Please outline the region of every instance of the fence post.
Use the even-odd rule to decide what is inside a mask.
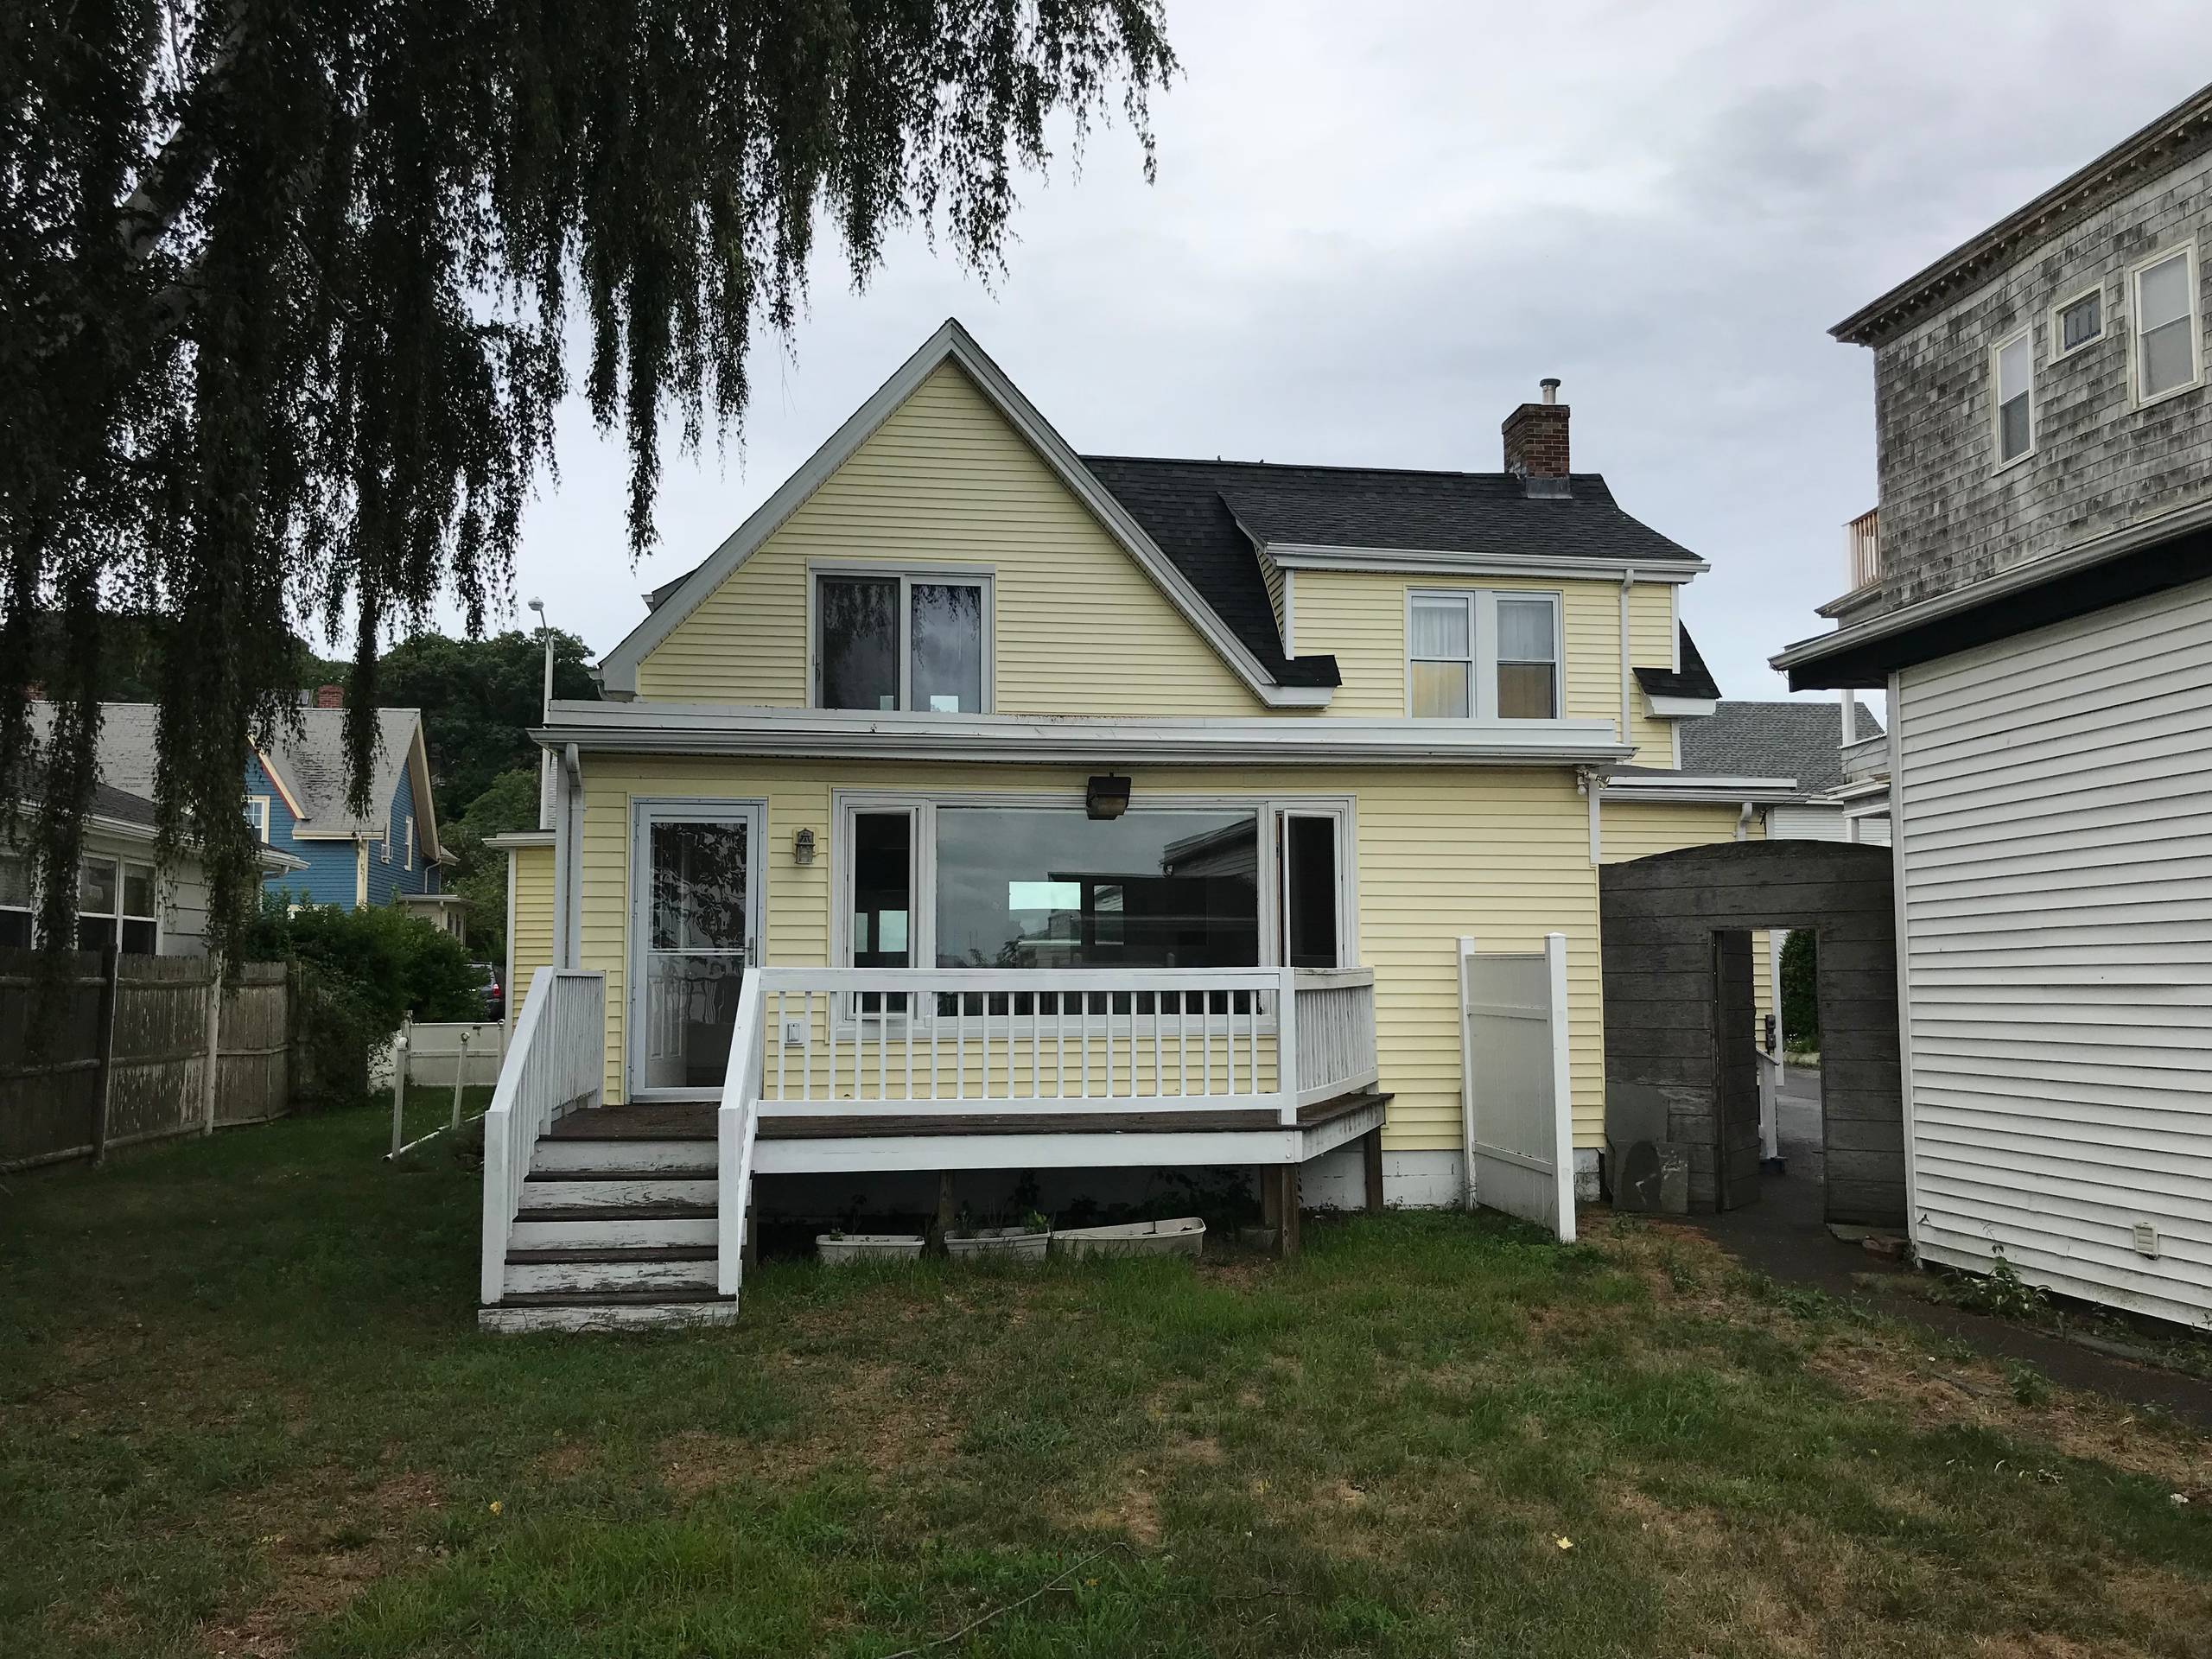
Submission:
[[[466,1027],[459,1034],[459,1050],[453,1087],[450,1128],[457,1130],[461,1124],[464,1080],[467,1075],[470,1033]]]
[[[393,1098],[390,1157],[396,1158],[402,1149],[404,1103],[409,1067],[410,1033],[411,1020],[404,1018],[402,1027],[394,1039],[392,1081]]]
[[[102,982],[98,1015],[99,1052],[96,1080],[92,1142],[94,1162],[105,1161],[110,1121],[110,1106],[119,981],[119,949],[112,942],[102,951]]]
[[[1464,1207],[1471,1212],[1478,1207],[1475,1148],[1477,1141],[1477,1090],[1470,1033],[1470,1003],[1467,960],[1477,950],[1477,940],[1471,936],[1459,936],[1454,948],[1457,968],[1459,1046],[1460,1050],[1462,1081]]]
[[[224,965],[220,955],[211,953],[207,958],[209,971],[206,1018],[206,1073],[203,1082],[203,1137],[213,1135],[216,1124],[220,1045],[220,1015]]]
[[[1554,1148],[1558,1241],[1571,1244],[1577,1236],[1567,945],[1567,935],[1553,931],[1544,936],[1553,1082]]]

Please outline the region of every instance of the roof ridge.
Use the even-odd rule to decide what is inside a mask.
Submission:
[[[1212,467],[1232,467],[1313,473],[1370,474],[1397,477],[1510,480],[1518,476],[1503,469],[1478,471],[1462,469],[1406,467],[1347,463],[1267,461],[1236,459],[1114,454],[1084,454],[1078,457],[1087,466],[1101,461]],[[1576,471],[1568,474],[1573,479],[1602,480],[1601,473]]]

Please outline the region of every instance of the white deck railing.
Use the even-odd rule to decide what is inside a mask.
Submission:
[[[717,1287],[724,1295],[737,1296],[741,1287],[754,1147],[758,1128],[763,1040],[764,997],[761,971],[747,974],[739,1002],[724,1085],[716,1115],[717,1170]]]
[[[1878,524],[1878,509],[1870,509],[1847,524],[1847,574],[1850,586],[1847,591],[1855,592],[1880,582],[1883,569]]]
[[[730,1077],[757,1076],[759,1116],[982,1115],[1262,1109],[1294,1124],[1300,1106],[1364,1089],[1376,1081],[1370,969],[1207,969],[1033,970],[775,968],[748,974],[746,996],[760,992],[757,1014],[741,1004]],[[749,1134],[741,1101],[725,1090],[723,1110],[732,1132]]]
[[[598,1103],[604,1079],[606,997],[603,973],[546,969],[535,976],[485,1117],[481,1300],[487,1306],[501,1300],[509,1236],[538,1138],[573,1109]]]
[[[1379,1078],[1376,1046],[1373,971],[1370,968],[1294,969],[1296,1020],[1296,1102],[1302,1107],[1375,1086]]]

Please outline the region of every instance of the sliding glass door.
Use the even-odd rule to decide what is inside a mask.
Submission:
[[[725,1075],[745,973],[758,958],[760,918],[760,869],[764,808],[755,802],[639,802],[633,808],[629,1096],[709,1094],[720,1090]]]

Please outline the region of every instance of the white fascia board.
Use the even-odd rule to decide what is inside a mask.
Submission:
[[[899,713],[686,704],[556,702],[549,726],[531,734],[542,741],[575,745],[580,751],[906,760],[927,762],[1020,761],[1095,765],[1207,765],[1295,761],[1321,764],[1605,765],[1628,758],[1610,721],[1477,721],[1402,719],[1255,719],[1061,717]]]
[[[489,849],[505,851],[530,848],[550,848],[554,842],[554,833],[550,830],[526,830],[505,833],[486,837],[481,844]]]
[[[257,852],[258,865],[266,873],[291,873],[308,868],[308,861],[295,855],[273,848],[264,847]]]
[[[1618,580],[1632,572],[1638,582],[1684,583],[1712,568],[1702,559],[1629,560],[1605,558],[1568,560],[1530,555],[1265,543],[1266,550],[1281,568],[1376,571],[1448,575],[1522,575],[1567,579],[1584,577]]]
[[[1800,788],[1794,779],[1724,778],[1708,777],[1656,778],[1614,776],[1605,780],[1602,790],[1606,799],[1699,804],[1788,804],[1801,798]]]
[[[1115,498],[1091,475],[1074,452],[954,318],[949,319],[790,478],[600,663],[601,683],[609,696],[620,701],[635,697],[637,666],[876,431],[942,363],[956,362],[1178,609],[1265,704],[1285,707],[1318,706],[1328,702],[1328,689],[1280,687]]]
[[[1682,718],[1711,716],[1717,713],[1719,699],[1660,696],[1646,692],[1647,709],[1653,718]]]
[[[1791,645],[1770,658],[1770,665],[1779,671],[1821,660],[2037,586],[2212,524],[2212,503],[2203,503],[2116,531],[2026,563],[1966,586]]]
[[[438,830],[427,753],[425,726],[419,714],[415,721],[410,743],[410,766],[413,775],[418,853],[427,853],[431,861],[442,863],[447,861]]]

